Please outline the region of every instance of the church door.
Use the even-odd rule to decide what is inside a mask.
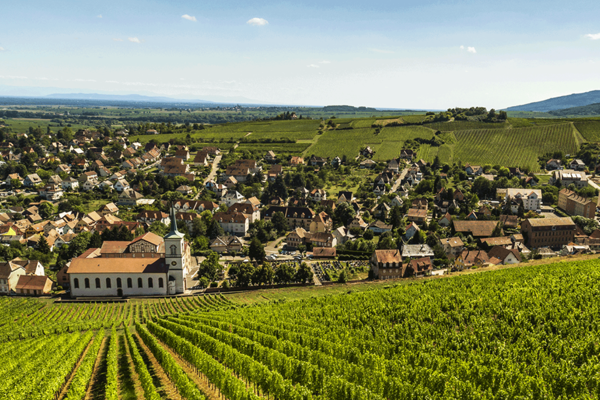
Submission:
[[[123,297],[123,291],[120,287],[117,291],[117,296],[119,297]]]

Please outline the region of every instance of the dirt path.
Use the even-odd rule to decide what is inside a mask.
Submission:
[[[74,377],[87,353],[95,338],[88,343],[88,344],[82,353],[79,359],[70,374],[58,396],[57,399],[62,400],[66,396],[69,387]]]
[[[319,135],[317,134],[313,140],[313,142],[307,149],[303,151],[302,156],[305,157],[309,154],[310,149],[311,149],[316,145],[319,140],[319,138],[323,135]]]
[[[104,399],[104,387],[106,371],[106,355],[108,351],[108,346],[109,338],[104,337],[103,342],[100,347],[98,355],[86,393],[85,400],[89,400]]]
[[[118,375],[119,383],[119,396],[121,400],[135,400],[144,398],[144,393],[131,356],[129,352],[129,347],[124,335],[120,335],[119,340],[119,377]]]
[[[197,386],[205,396],[207,400],[221,400],[222,398],[221,394],[218,388],[211,384],[206,376],[200,372],[191,364],[174,351],[168,346],[157,338],[156,338],[165,350],[169,352],[180,366],[184,370],[188,376]]]
[[[178,392],[175,384],[171,381],[166,373],[160,365],[160,364],[148,347],[144,343],[136,332],[133,336],[141,355],[145,362],[152,377],[158,393],[164,398],[174,400],[182,400],[181,396]]]

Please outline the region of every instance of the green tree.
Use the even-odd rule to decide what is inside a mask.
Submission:
[[[163,223],[159,221],[155,221],[150,225],[149,230],[150,232],[154,233],[159,236],[164,237],[169,231],[169,227]]]
[[[348,277],[347,270],[345,269],[343,269],[341,273],[339,275],[337,281],[339,283],[345,283],[348,281]]]
[[[252,277],[252,283],[260,285],[264,284],[267,285],[272,284],[274,277],[274,272],[272,267],[270,263],[266,262],[260,266],[256,268]]]
[[[42,218],[47,219],[51,216],[56,212],[54,207],[51,203],[47,202],[43,202],[39,207],[39,214]]]
[[[394,229],[399,227],[401,225],[403,216],[402,217],[402,212],[399,206],[394,206],[396,207],[393,207],[390,213],[390,222]]]
[[[219,256],[217,252],[211,251],[203,262],[199,265],[198,276],[207,278],[212,281],[217,280],[218,274],[222,271],[222,267],[219,263]]]
[[[289,228],[287,220],[282,212],[274,212],[273,216],[271,221],[274,227],[278,232],[280,234],[287,232]]]
[[[90,239],[90,245],[89,243],[90,248],[98,248],[102,247],[102,242],[103,244],[102,238],[98,231],[94,231]]]
[[[300,266],[296,272],[294,279],[296,282],[305,283],[309,282],[313,280],[313,272],[311,268],[304,262],[300,265]]]
[[[286,263],[281,265],[280,265],[275,273],[275,282],[278,284],[288,284],[294,281],[295,270],[290,264]]]
[[[253,264],[249,263],[244,263],[237,269],[236,280],[236,286],[244,287],[248,287],[251,283],[255,268],[254,268]]]
[[[261,262],[265,258],[266,254],[264,248],[262,244],[258,238],[254,237],[251,242],[249,248],[249,257],[254,260]]]
[[[44,254],[49,254],[50,252],[49,244],[44,236],[45,235],[41,235],[40,239],[38,243],[38,251]]]
[[[69,252],[68,259],[72,258],[77,257],[85,252],[89,247],[90,242],[91,238],[91,234],[88,232],[82,232],[75,237],[75,238],[70,241],[68,248]]]

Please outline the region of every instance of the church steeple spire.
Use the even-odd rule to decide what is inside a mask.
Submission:
[[[185,236],[179,232],[177,226],[177,224],[175,210],[172,203],[170,209],[170,211],[171,228],[170,231],[165,238],[172,238],[174,237],[181,238]]]

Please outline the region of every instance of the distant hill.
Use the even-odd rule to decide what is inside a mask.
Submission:
[[[204,100],[183,100],[166,97],[152,96],[148,96],[135,94],[123,95],[106,94],[88,93],[56,93],[45,96],[46,98],[57,99],[95,100],[120,101],[147,102],[173,103],[190,102],[195,102],[208,104],[215,102]]]
[[[566,117],[571,116],[596,116],[600,115],[600,103],[596,103],[592,104],[578,107],[567,108],[559,110],[551,111],[549,113],[556,116]]]
[[[323,111],[342,112],[353,112],[357,111],[364,112],[377,112],[378,110],[374,108],[364,107],[365,106],[357,107],[346,105],[329,105],[331,106],[327,106],[323,107]]]
[[[546,112],[571,108],[586,106],[596,103],[600,103],[600,90],[597,90],[589,92],[562,96],[541,101],[518,106],[510,107],[505,110],[509,111],[529,111]]]

